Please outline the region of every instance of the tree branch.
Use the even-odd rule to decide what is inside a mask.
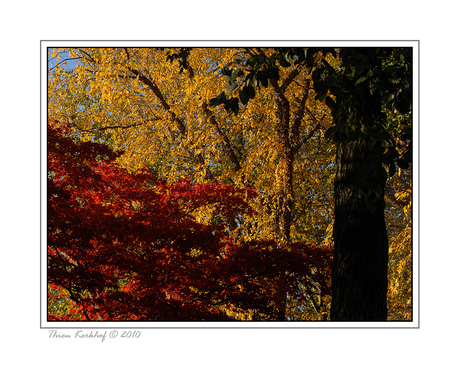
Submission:
[[[142,82],[150,89],[159,100],[161,105],[166,112],[170,115],[171,119],[176,125],[179,130],[184,137],[188,136],[187,135],[187,128],[183,123],[171,109],[171,108],[162,94],[158,86],[152,81],[137,70],[131,67],[127,67],[129,71],[135,75]]]
[[[316,124],[312,131],[294,147],[294,152],[297,152],[303,145],[305,143],[309,140],[318,129],[322,128],[322,124],[306,106],[305,105],[305,110],[309,116],[313,121]]]
[[[308,97],[311,81],[309,77],[305,82],[302,92],[302,94],[299,100],[299,106],[297,110],[294,115],[294,120],[292,125],[291,134],[292,135],[291,142],[295,142],[293,141],[297,136],[298,138],[301,123],[303,118],[305,114],[306,102],[308,98]]]
[[[170,119],[174,122],[179,131],[184,138],[189,138],[188,131],[186,126],[171,108],[164,97],[156,83],[152,81],[137,70],[131,67],[127,67],[129,71],[133,73],[136,77],[148,87],[158,99],[161,105],[166,112],[170,115]],[[187,148],[187,152],[192,158],[196,164],[204,167],[206,172],[205,177],[205,181],[215,181],[214,177],[210,171],[201,153],[196,155],[192,153]]]
[[[232,168],[235,173],[239,172],[242,168],[236,155],[233,147],[230,141],[227,136],[223,133],[218,124],[213,113],[208,107],[206,103],[202,103],[201,106],[208,120],[215,129],[223,142],[224,150],[228,157],[232,165]]]
[[[404,206],[398,203],[398,202],[395,197],[391,194],[387,192],[385,192],[384,195],[384,200],[386,201],[391,205],[400,211],[403,212],[404,208]]]
[[[92,63],[97,64],[97,61],[88,53],[82,49],[80,48],[77,49],[77,50],[86,56],[87,60]]]
[[[283,93],[284,93],[287,88],[297,75],[300,73],[298,69],[293,69],[290,73],[286,78],[282,84],[280,88]]]
[[[64,63],[70,60],[74,60],[81,59],[80,57],[74,57],[72,58],[67,58],[63,59],[63,60],[52,67],[53,68],[48,69],[48,72],[50,72],[55,68],[62,64],[63,63]]]
[[[102,127],[87,129],[79,129],[83,132],[91,132],[102,131],[110,129],[119,129],[117,128],[125,129],[134,127],[142,125],[144,123],[135,123],[133,124],[124,126],[122,125],[110,126]]]

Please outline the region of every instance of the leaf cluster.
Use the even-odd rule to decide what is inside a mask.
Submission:
[[[223,104],[226,109],[238,115],[240,102],[243,106],[247,105],[249,101],[255,97],[256,93],[256,89],[267,88],[270,81],[278,81],[280,78],[280,71],[281,69],[299,65],[311,67],[315,65],[317,61],[317,55],[319,51],[328,52],[334,51],[333,49],[303,48],[274,48],[270,50],[257,49],[256,51],[247,48],[244,59],[239,58],[229,63],[221,70],[221,74],[227,78],[227,84],[225,90],[216,97],[210,100],[210,106],[217,106]],[[228,98],[226,97],[236,90],[238,95]],[[266,55],[267,52],[272,55]]]
[[[70,307],[50,310],[49,319],[98,320],[232,320],[232,310],[255,310],[261,319],[275,319],[286,292],[294,293],[299,275],[309,275],[327,291],[331,249],[295,244],[289,249],[279,249],[274,241],[244,243],[239,246],[224,235],[224,223],[218,221],[207,225],[197,222],[191,213],[199,207],[214,206],[215,213],[233,216],[251,212],[246,199],[256,196],[254,191],[217,183],[199,184],[183,181],[170,185],[152,176],[149,170],[145,169],[133,174],[113,163],[118,154],[111,151],[107,146],[89,142],[76,142],[69,137],[70,126],[50,123],[48,129],[48,281],[53,290],[64,290],[73,303]],[[50,307],[55,306],[64,294],[50,300]]]
[[[378,140],[389,142],[392,137],[392,132],[387,125],[388,112],[401,115],[410,114],[412,107],[412,48],[345,48],[340,51],[341,63],[339,68],[335,68],[328,63],[326,59],[322,59],[322,65],[313,72],[313,80],[318,99],[325,100],[333,115],[334,123],[327,135],[337,140],[345,139],[349,140],[358,138],[365,139],[369,145],[369,149],[373,148]],[[401,133],[401,139],[406,141],[411,139],[411,131],[410,127]],[[393,159],[396,152],[392,151],[387,154]]]
[[[339,68],[334,68],[326,60],[322,60],[322,65],[313,72],[314,85],[320,100],[324,100],[331,110],[334,123],[325,135],[337,142],[348,142],[362,140],[366,142],[368,153],[361,167],[359,175],[359,186],[371,211],[375,211],[377,204],[383,202],[383,185],[388,177],[393,176],[398,168],[407,169],[412,161],[411,141],[412,137],[411,111],[412,107],[412,48],[345,48],[340,51],[341,63]]]
[[[190,66],[188,62],[188,58],[190,54],[191,48],[180,48],[180,49],[176,51],[171,49],[167,49],[166,52],[166,59],[171,63],[172,63],[177,60],[179,64],[179,72],[181,73],[185,70],[189,70]]]

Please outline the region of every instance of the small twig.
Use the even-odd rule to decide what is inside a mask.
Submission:
[[[117,128],[125,129],[134,127],[142,125],[144,123],[136,123],[129,125],[125,126],[121,125],[111,126],[102,127],[89,129],[79,129],[83,132],[90,132],[101,131],[111,129],[119,129]]]

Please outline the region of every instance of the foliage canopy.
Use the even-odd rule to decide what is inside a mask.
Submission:
[[[79,49],[49,49],[49,58],[68,58],[78,61],[73,69],[67,69],[62,59],[50,68],[48,83],[48,115],[58,121],[69,122],[65,137],[76,139],[79,145],[107,144],[119,154],[107,153],[106,159],[115,160],[117,170],[128,170],[118,175],[126,181],[118,185],[132,187],[124,200],[140,214],[145,210],[133,189],[147,185],[137,175],[142,168],[145,181],[156,188],[158,197],[164,189],[164,203],[178,201],[192,223],[207,232],[217,232],[214,236],[241,251],[245,249],[274,256],[292,250],[291,245],[322,244],[331,250],[334,200],[335,147],[326,137],[337,137],[337,113],[356,93],[351,91],[342,98],[336,87],[339,75],[347,76],[351,73],[343,62],[344,51],[338,49],[246,48],[77,48]],[[390,232],[390,287],[388,297],[393,319],[407,319],[410,315],[408,268],[410,261],[410,219],[400,215],[410,212],[410,178],[400,170],[408,167],[410,148],[407,144],[409,115],[387,108],[378,119],[392,136],[387,138],[377,126],[367,130],[356,124],[354,130],[347,120],[340,130],[363,135],[369,144],[385,141],[386,175],[395,175],[385,189],[387,224],[399,225],[398,231]],[[204,308],[195,318],[256,318],[273,319],[282,315],[291,319],[309,319],[326,318],[329,305],[327,283],[312,282],[308,273],[302,276],[296,272],[296,282],[284,277],[269,283],[285,283],[292,290],[283,300],[277,293],[287,287],[266,294],[264,303],[254,305],[254,295],[245,297],[246,305],[220,300],[212,293],[204,292],[208,287],[189,287],[182,300],[192,301],[191,290],[199,292]],[[388,87],[380,97],[403,110],[400,97],[407,94],[410,86],[403,79],[385,80],[385,71],[379,70],[385,83],[396,84],[398,95]],[[401,51],[387,68],[403,68],[406,55]],[[67,290],[74,302],[81,293],[88,302],[89,290],[81,287],[77,294]],[[362,88],[371,80],[366,72],[351,89]],[[119,289],[122,278],[114,276],[113,286],[98,289],[99,295],[108,288]],[[49,295],[62,296],[62,285],[52,284]],[[213,198],[203,194],[211,188],[219,189]],[[366,193],[383,193],[380,188],[368,187]],[[218,269],[216,260],[209,261],[214,274]],[[84,192],[88,182],[74,185]],[[303,249],[301,259],[314,251]],[[180,188],[175,201],[168,197]],[[240,201],[242,194],[252,211]],[[189,319],[193,314],[184,313],[183,319]],[[270,311],[261,309],[263,304],[270,306]],[[204,259],[208,251],[199,253]],[[105,315],[114,319],[116,313]],[[248,271],[255,267],[247,264]],[[62,202],[62,214],[66,211]],[[211,259],[217,255],[209,253]]]
[[[88,142],[77,143],[68,137],[69,127],[50,125],[48,129],[48,269],[50,320],[227,320],[245,318],[271,320],[277,319],[286,294],[298,300],[305,300],[306,296],[299,293],[298,285],[301,281],[303,287],[327,295],[330,287],[329,276],[332,249],[296,243],[285,249],[277,248],[273,241],[255,241],[237,244],[223,234],[224,224],[218,219],[207,225],[198,223],[190,213],[196,208],[214,206],[216,213],[231,216],[250,212],[246,199],[255,196],[254,191],[223,184],[192,184],[185,180],[171,186],[152,176],[147,168],[131,174],[113,162],[118,155],[104,145]],[[66,296],[74,302],[70,306]]]

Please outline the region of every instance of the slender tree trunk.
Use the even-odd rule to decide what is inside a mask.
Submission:
[[[366,140],[354,140],[345,142],[337,142],[337,172],[335,184],[335,220],[333,233],[334,237],[334,258],[332,278],[332,297],[331,320],[338,321],[384,321],[387,317],[387,310],[386,306],[387,288],[388,239],[385,225],[383,204],[378,204],[375,212],[371,213],[366,205],[364,197],[358,187],[358,173],[368,153]]]
[[[280,87],[277,81],[269,80],[275,92],[275,98],[277,106],[277,121],[275,127],[277,132],[278,140],[279,163],[277,184],[278,190],[278,206],[276,210],[277,213],[274,220],[273,229],[277,239],[278,247],[285,248],[290,242],[290,238],[293,204],[293,169],[294,151],[292,142],[293,138],[291,133],[290,114],[290,104],[284,93],[286,88],[298,72],[291,74]],[[277,309],[277,321],[286,321],[287,297],[285,294]],[[286,279],[284,274],[280,274],[279,279],[280,285],[284,285]]]

